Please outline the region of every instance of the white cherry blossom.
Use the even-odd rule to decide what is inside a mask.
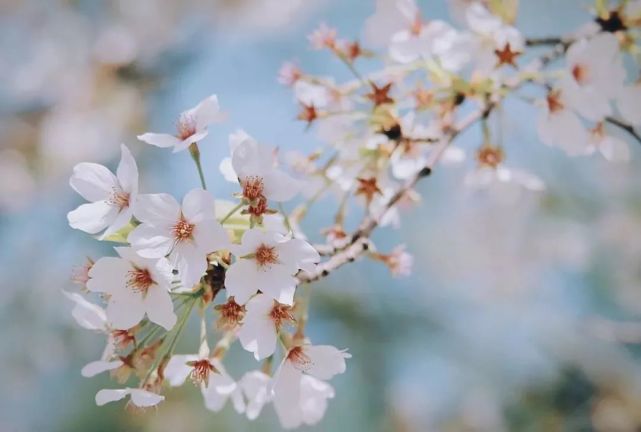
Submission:
[[[584,153],[588,139],[588,132],[578,116],[570,107],[564,90],[558,89],[554,89],[549,92],[546,99],[543,110],[539,117],[537,128],[539,136],[544,143],[550,146],[558,147],[565,151],[568,155],[578,155]]]
[[[287,305],[278,303],[270,297],[264,294],[257,294],[248,301],[245,306],[246,312],[242,323],[237,335],[243,347],[248,351],[253,353],[257,361],[268,357],[274,353],[277,344],[278,332],[282,325],[293,322],[292,307]]]
[[[292,305],[297,280],[292,276],[300,269],[311,272],[315,267],[315,263],[320,262],[320,257],[311,245],[303,240],[297,239],[291,239],[277,232],[263,231],[254,228],[246,231],[243,235],[240,245],[229,246],[237,260],[229,268],[226,273],[225,284],[228,297],[233,296],[238,304],[244,304],[259,290],[269,297],[283,304]]]
[[[96,234],[104,230],[101,240],[122,228],[129,223],[134,210],[138,192],[138,171],[136,163],[129,149],[123,144],[121,148],[121,159],[115,175],[108,169],[100,164],[83,162],[76,165],[70,181],[71,187],[90,203],[81,205],[67,215],[69,225],[73,228],[81,230],[91,234]]]
[[[635,126],[641,126],[641,103],[638,102],[641,101],[641,83],[640,83],[622,88],[617,99],[617,108],[624,120]]]
[[[139,388],[126,388],[122,389],[103,389],[98,392],[95,397],[95,402],[99,407],[108,403],[120,400],[129,395],[131,399],[131,403],[140,408],[146,408],[157,405],[159,403],[164,400],[164,396]]]
[[[106,314],[108,320],[115,329],[128,329],[139,323],[146,314],[149,320],[163,327],[169,331],[177,321],[169,291],[172,277],[172,270],[166,259],[162,258],[151,259],[142,257],[136,254],[133,249],[125,247],[117,247],[116,250],[121,257],[104,257],[96,261],[89,273],[90,279],[87,283],[87,287],[90,291],[108,294],[109,296]]]
[[[620,54],[618,38],[610,33],[600,33],[590,39],[581,39],[570,46],[567,53],[567,69],[565,75],[560,84],[569,105],[587,119],[599,121],[612,113],[610,100],[616,97],[620,94],[626,74]]]
[[[260,414],[264,405],[271,401],[272,394],[271,391],[271,377],[263,372],[258,370],[254,370],[244,374],[240,381],[240,385],[243,393],[246,399],[246,409],[245,414],[249,420],[255,420]]]
[[[196,106],[188,110],[181,113],[178,120],[176,135],[161,133],[146,133],[138,136],[138,139],[149,144],[160,147],[173,147],[173,152],[184,150],[192,144],[200,141],[208,135],[208,126],[214,123],[220,122],[224,120],[225,116],[220,110],[218,100],[216,95],[212,95],[202,101]]]
[[[630,151],[627,143],[619,138],[607,134],[603,123],[599,123],[595,128],[591,130],[587,149],[586,150],[587,154],[591,154],[598,152],[607,160],[611,162],[627,162],[630,158]]]
[[[333,397],[333,388],[323,385],[323,381],[331,379],[334,375],[343,373],[346,368],[345,359],[350,358],[350,354],[329,345],[302,345],[290,349],[274,376],[273,383],[273,403],[282,426],[288,429],[297,427],[304,423],[313,424],[321,418],[324,411],[326,399]]]
[[[207,254],[227,248],[229,240],[226,232],[216,220],[214,199],[207,191],[200,189],[193,189],[183,198],[182,207],[170,194],[151,194],[141,195],[135,215],[142,223],[129,234],[128,239],[132,246],[141,257],[150,258],[159,258],[167,256],[172,266],[177,269],[184,289],[191,289],[200,279],[207,269]]]

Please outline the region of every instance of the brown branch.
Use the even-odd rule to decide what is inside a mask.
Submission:
[[[422,179],[429,176],[450,143],[462,132],[471,126],[482,117],[487,116],[493,107],[491,103],[484,108],[476,111],[469,115],[457,125],[448,131],[446,137],[431,154],[425,165],[415,176],[410,179],[391,197],[378,215],[369,215],[364,219],[359,228],[346,245],[340,248],[334,248],[333,252],[328,260],[318,265],[313,273],[301,272],[297,277],[299,283],[311,282],[326,276],[339,267],[358,258],[361,254],[369,249],[370,243],[369,236],[380,223],[380,219],[407,193]],[[326,247],[321,247],[325,255],[330,254]]]
[[[625,131],[638,141],[641,144],[641,135],[635,130],[633,126],[618,119],[611,117],[606,117],[605,121]]]

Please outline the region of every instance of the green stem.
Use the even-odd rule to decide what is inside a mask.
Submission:
[[[293,233],[292,227],[291,224],[289,217],[285,211],[283,206],[282,203],[278,203],[279,210],[283,216],[286,228],[288,229],[288,231]]]
[[[241,200],[241,202],[233,208],[220,220],[220,224],[222,225],[223,224],[233,215],[241,208],[242,208],[244,204]]]
[[[192,143],[189,147],[189,149],[191,156],[194,161],[197,168],[201,184],[203,189],[207,189],[207,188],[201,164],[200,157],[200,152],[197,143]]]

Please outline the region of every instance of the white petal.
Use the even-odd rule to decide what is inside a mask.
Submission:
[[[236,302],[241,305],[245,304],[254,293],[259,289],[260,277],[256,269],[256,265],[253,260],[239,259],[230,266],[225,275],[225,286],[228,297],[234,296]]]
[[[210,375],[209,382],[209,386],[206,388],[202,387],[202,393],[205,400],[205,405],[207,409],[216,412],[221,410],[224,406],[228,398],[236,389],[237,385],[231,377],[222,371],[222,373]]]
[[[236,148],[232,154],[232,167],[241,179],[247,176],[256,176],[261,177],[272,169],[273,163],[273,156],[267,147],[261,145],[253,139],[249,138],[240,143]]]
[[[201,130],[188,137],[181,141],[174,147],[173,152],[174,153],[187,149],[191,144],[198,143],[208,135],[208,130]]]
[[[145,308],[141,294],[132,292],[128,293],[124,290],[116,295],[112,295],[106,310],[107,318],[114,328],[124,330],[132,328],[144,318],[145,312]]]
[[[314,248],[312,245],[305,241],[300,239],[292,239],[279,245],[279,255],[283,254],[288,261],[293,261],[297,267],[308,272],[314,272],[317,263],[320,262],[320,255]]]
[[[270,400],[271,396],[269,390],[269,385],[271,378],[263,372],[257,370],[255,371],[247,372],[242,378],[240,382],[241,387],[248,401],[246,411],[247,418],[250,420],[256,419],[259,415],[264,405]]]
[[[621,91],[617,100],[617,107],[623,118],[628,122],[636,126],[641,125],[641,102],[641,85],[636,85],[634,86],[625,88]]]
[[[193,234],[194,242],[199,250],[208,253],[229,248],[230,244],[230,240],[226,230],[214,219],[209,219],[203,221],[195,227]]]
[[[81,230],[90,234],[95,234],[105,229],[118,216],[118,211],[116,207],[112,206],[105,201],[96,201],[98,202],[89,203],[81,205],[77,208],[67,214],[68,223],[72,228]]]
[[[173,196],[163,193],[160,194],[142,194],[138,196],[136,207],[134,214],[136,218],[142,222],[157,226],[174,225],[179,218],[181,210],[180,206]]]
[[[143,408],[154,406],[164,400],[164,396],[160,395],[141,389],[135,388],[137,389],[130,389],[131,399],[134,405]]]
[[[90,278],[87,283],[87,289],[94,292],[102,292],[110,294],[121,292],[125,283],[126,274],[131,270],[131,266],[129,262],[120,258],[114,257],[103,257],[96,261],[88,273]]]
[[[244,349],[253,353],[256,360],[261,360],[273,354],[275,350],[277,341],[277,334],[274,321],[268,316],[273,306],[273,300],[267,296],[259,294],[248,301],[246,305],[247,311],[242,324],[238,332],[238,337]]]
[[[138,170],[136,162],[128,148],[123,143],[121,146],[121,159],[116,173],[120,185],[125,192],[137,194],[138,190]]]
[[[191,223],[195,224],[205,219],[211,219],[215,218],[215,201],[212,195],[208,192],[202,189],[193,189],[186,194],[182,203],[182,211],[187,220]]]
[[[284,360],[274,377],[273,396],[273,403],[280,422],[283,428],[289,429],[299,427],[302,423],[302,412],[300,406],[300,396],[302,373],[292,365],[290,361]]]
[[[166,256],[172,248],[174,244],[174,240],[170,235],[168,229],[160,228],[147,224],[142,224],[137,227],[129,234],[127,239],[140,256],[147,258],[160,258]]]
[[[190,243],[178,243],[170,255],[170,262],[174,263],[175,267],[178,271],[181,282],[184,288],[191,288],[195,284],[199,282],[201,277],[205,274],[207,267],[206,253],[196,248],[194,244]]]
[[[123,389],[103,389],[98,392],[95,397],[95,401],[98,406],[102,406],[106,404],[111,402],[120,400],[130,394],[131,390],[132,389],[127,388]]]
[[[279,202],[283,202],[291,199],[301,190],[301,183],[282,171],[276,170],[272,170],[269,174],[264,177],[264,193],[267,198]]]
[[[327,408],[328,403],[328,399],[333,398],[335,395],[333,387],[325,382],[308,375],[303,375],[301,382],[301,401],[300,403],[303,416],[303,421],[308,425],[313,425],[318,423],[323,417]]]
[[[99,306],[89,302],[82,296],[80,294],[68,292],[63,290],[63,294],[73,301],[74,301],[75,305],[72,311],[72,315],[78,324],[82,327],[91,330],[105,330],[106,326],[106,315],[104,309]]]
[[[117,184],[117,180],[113,173],[102,165],[91,163],[78,163],[73,170],[73,174],[70,179],[70,186],[84,198],[88,201],[92,202],[104,200],[108,198]]]
[[[163,327],[168,331],[172,329],[176,322],[177,318],[173,308],[173,304],[169,293],[163,285],[154,285],[149,289],[145,298],[144,297],[145,309],[149,320]]]
[[[630,159],[630,152],[628,144],[624,141],[614,137],[607,137],[601,144],[599,148],[601,152],[606,159],[611,162],[628,162]]]
[[[305,372],[313,376],[322,380],[330,380],[334,375],[344,373],[346,369],[346,364],[345,359],[352,358],[350,354],[329,345],[308,345],[303,347],[304,353],[308,356],[311,361],[310,366],[306,367]]]
[[[170,385],[174,387],[183,385],[192,370],[192,368],[186,363],[200,359],[197,355],[173,355],[165,367],[164,374]]]
[[[86,365],[82,368],[81,373],[83,377],[92,377],[98,374],[115,369],[116,369],[124,364],[121,360],[117,360],[109,362],[105,361],[97,361],[91,362]]]
[[[140,140],[148,144],[163,148],[172,147],[177,145],[182,141],[174,136],[168,134],[150,133],[146,133],[137,137]]]
[[[273,265],[269,270],[259,271],[258,275],[259,281],[258,289],[278,302],[289,305],[293,305],[293,299],[297,281],[291,274],[291,269],[278,265]]]
[[[219,165],[219,169],[225,179],[229,182],[235,183],[238,182],[238,177],[232,166],[232,161],[230,157],[227,157],[222,160]]]
[[[105,239],[114,233],[115,233],[130,223],[133,213],[133,209],[130,207],[126,207],[120,211],[109,225],[105,231],[99,238],[101,240]]]
[[[212,95],[202,101],[189,112],[195,117],[196,122],[196,126],[198,130],[205,128],[212,123],[223,121],[225,117],[221,111],[218,100],[216,95]]]

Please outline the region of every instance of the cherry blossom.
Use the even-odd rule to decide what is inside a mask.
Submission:
[[[545,144],[561,148],[569,155],[576,155],[584,153],[588,138],[588,134],[587,130],[576,113],[570,107],[565,91],[560,89],[550,90],[547,96],[543,112],[540,115],[538,122],[538,130],[539,136]]]
[[[90,279],[87,284],[89,291],[109,294],[109,299],[106,314],[108,320],[116,329],[128,329],[139,323],[146,314],[150,321],[157,323],[169,331],[177,321],[169,291],[172,277],[171,267],[165,258],[144,258],[136,254],[132,248],[122,247],[117,247],[116,250],[121,257],[103,257],[96,262],[89,273]]]
[[[567,71],[560,84],[569,105],[587,119],[599,121],[612,113],[610,100],[619,95],[626,75],[619,51],[619,44],[617,38],[609,33],[601,33],[589,39],[582,39],[570,46],[567,53]]]
[[[230,247],[237,260],[228,268],[225,281],[228,296],[234,296],[237,303],[244,304],[260,289],[265,295],[283,304],[292,305],[296,282],[293,276],[298,270],[313,271],[315,265],[320,259],[318,253],[305,241],[298,239],[292,239],[275,232],[265,232],[258,229],[249,229],[243,235],[240,245],[234,245]]]
[[[264,405],[270,401],[272,396],[271,391],[271,377],[263,372],[258,370],[254,370],[244,374],[240,381],[240,385],[247,402],[245,414],[249,420],[255,420],[260,414]]]
[[[273,402],[281,424],[285,428],[295,428],[303,424],[313,424],[321,418],[324,411],[325,399],[333,397],[333,389],[322,381],[331,379],[334,375],[343,373],[346,368],[345,359],[351,358],[351,355],[332,346],[324,345],[302,345],[290,349],[286,357],[275,374],[273,386]]]
[[[268,357],[274,353],[276,346],[278,336],[278,332],[283,325],[294,322],[292,307],[284,304],[280,304],[268,296],[263,294],[257,294],[246,303],[246,313],[238,333],[238,337],[243,347],[248,351],[253,353],[257,361]]]
[[[616,137],[607,134],[606,132],[604,123],[598,123],[595,128],[591,130],[589,142],[586,152],[590,154],[598,152],[607,160],[611,162],[627,162],[630,158],[630,151],[626,142]]]
[[[214,199],[208,192],[201,189],[194,189],[184,196],[182,206],[169,194],[148,194],[139,196],[139,206],[134,216],[142,223],[129,234],[128,239],[137,254],[145,258],[159,258],[167,256],[172,266],[177,269],[184,289],[189,289],[198,282],[207,269],[207,255],[212,252],[227,248],[229,242],[227,233],[216,220]]]
[[[641,100],[641,83],[631,86],[627,86],[622,88],[616,100],[618,109],[623,119],[633,125],[637,126],[641,125],[641,105],[638,100]]]
[[[67,214],[69,225],[73,228],[81,230],[94,235],[104,230],[101,240],[122,228],[129,223],[134,210],[138,192],[138,171],[136,163],[129,149],[123,144],[121,148],[121,159],[115,175],[102,165],[84,162],[76,165],[70,181],[71,187],[90,203],[82,205]]]
[[[131,403],[140,408],[146,408],[154,406],[164,400],[164,396],[139,388],[124,388],[122,389],[105,389],[101,390],[96,394],[95,399],[97,405],[100,406],[104,405],[108,403],[120,400],[130,395]]]
[[[192,108],[180,114],[177,125],[177,131],[176,135],[161,133],[146,133],[138,136],[138,139],[149,144],[160,147],[173,147],[173,153],[187,149],[192,144],[197,143],[205,138],[208,134],[208,126],[214,123],[222,122],[226,116],[220,111],[217,95],[211,95]]]

